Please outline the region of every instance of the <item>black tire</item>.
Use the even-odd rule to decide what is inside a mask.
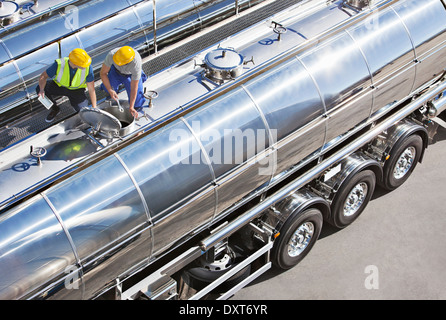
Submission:
[[[369,202],[375,189],[376,179],[374,172],[370,170],[364,170],[348,178],[341,186],[335,196],[332,203],[332,211],[329,223],[340,229],[350,225],[355,220],[356,220],[363,211]]]
[[[230,249],[229,249],[236,258],[233,262],[227,269],[221,270],[211,270],[207,268],[199,266],[193,267],[186,270],[182,273],[182,277],[184,282],[190,287],[198,291],[201,290],[233,268],[238,265],[237,261],[241,258],[236,254]],[[247,265],[227,280],[213,291],[213,293],[223,292],[231,288],[242,281],[250,275],[251,269],[251,265]]]
[[[280,235],[275,242],[271,252],[271,259],[274,265],[279,268],[285,270],[292,268],[300,262],[310,251],[319,237],[323,223],[323,218],[321,213],[318,209],[310,208],[301,213],[293,215],[286,221],[280,231]],[[299,230],[303,230],[311,225],[311,235],[308,233],[309,239],[307,236],[306,231],[304,231],[304,237],[306,241],[300,243],[302,246],[302,250],[293,250],[289,254],[289,245],[293,237]]]
[[[228,271],[210,271],[206,269],[200,267],[196,267],[185,271],[186,275],[189,279],[189,285],[195,289],[200,290],[219,278],[221,276]],[[249,276],[251,269],[251,265],[248,265],[235,274],[231,277],[224,283],[213,292],[219,292],[227,290],[239,283]]]
[[[392,191],[402,185],[409,177],[415,168],[421,156],[423,148],[423,140],[419,135],[415,134],[405,138],[401,141],[396,143],[391,152],[390,158],[385,162],[383,173],[383,178],[380,186],[388,191]],[[405,167],[406,169],[400,171],[400,174],[395,173],[396,166],[401,167]],[[401,166],[402,160],[408,163],[409,167]],[[409,155],[403,159],[404,152]],[[408,158],[410,158],[410,166],[409,163]]]

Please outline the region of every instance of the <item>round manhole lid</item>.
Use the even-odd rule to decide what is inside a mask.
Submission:
[[[79,113],[82,120],[96,130],[101,132],[108,133],[119,133],[122,127],[120,121],[116,117],[109,113],[103,110],[96,108],[86,107],[88,108],[82,108]]]
[[[205,62],[208,67],[213,69],[220,70],[231,70],[236,68],[243,64],[243,57],[239,53],[232,49],[224,48],[218,48],[208,53],[205,58]]]

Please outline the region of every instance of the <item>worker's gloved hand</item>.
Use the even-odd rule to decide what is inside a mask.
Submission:
[[[129,109],[131,114],[132,114],[134,118],[137,118],[138,117],[138,113],[135,109],[134,107],[130,107]]]
[[[43,99],[45,97],[45,93],[44,90],[40,90],[38,94],[38,96],[42,97]]]

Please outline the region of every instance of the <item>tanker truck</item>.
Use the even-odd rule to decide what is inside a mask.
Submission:
[[[144,85],[147,103],[135,119],[128,113],[126,92],[121,92],[119,101],[102,100],[97,108],[88,107],[2,150],[0,156],[0,299],[64,299],[173,300],[226,299],[271,268],[290,269],[303,260],[315,244],[325,222],[339,229],[348,227],[364,212],[376,186],[390,191],[399,187],[408,179],[427,149],[432,125],[442,122],[438,117],[445,108],[446,28],[446,3],[442,0],[344,0],[322,0],[288,2],[273,14],[272,7],[285,1],[265,1],[246,11],[222,20],[143,59],[145,66],[182,53],[186,48],[201,48],[151,75]],[[259,9],[270,14],[234,33],[234,25],[259,14]],[[217,41],[218,34],[230,33]]]

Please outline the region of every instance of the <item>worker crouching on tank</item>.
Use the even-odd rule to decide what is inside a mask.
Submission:
[[[78,112],[84,107],[88,107],[88,101],[85,92],[85,88],[88,88],[90,98],[92,107],[96,107],[96,94],[94,84],[94,74],[91,65],[91,59],[85,50],[78,48],[71,51],[68,57],[60,59],[56,59],[54,63],[45,71],[41,75],[39,79],[39,84],[36,89],[37,94],[43,98],[47,96],[53,103],[49,113],[46,118],[46,122],[52,122],[60,111],[59,107],[56,103],[55,98],[59,96],[67,96],[72,107]]]
[[[111,50],[106,57],[101,69],[100,74],[102,82],[101,89],[109,93],[108,99],[119,100],[117,92],[120,85],[123,84],[127,93],[129,101],[129,108],[132,115],[136,118],[138,115],[137,109],[142,108],[145,101],[143,86],[143,84],[147,79],[147,77],[142,70],[142,63],[140,54],[128,45],[123,47]]]

